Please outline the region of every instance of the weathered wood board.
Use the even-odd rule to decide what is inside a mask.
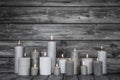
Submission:
[[[46,40],[50,40],[50,36],[52,35],[54,36],[54,40],[120,40],[120,24],[0,24],[0,40],[39,40],[37,41],[44,40],[42,41]]]
[[[50,76],[49,76],[48,80],[63,80],[63,75],[57,75],[59,76],[52,75]]]
[[[120,1],[118,0],[10,0],[12,1],[8,0],[0,0],[0,6],[120,6]]]
[[[31,80],[48,80],[49,76],[36,76]]]
[[[103,8],[99,7],[0,7],[0,23],[120,23],[120,8],[118,7],[101,7]]]
[[[63,79],[64,80],[78,80],[78,76],[74,75],[75,76],[67,76],[65,75]]]

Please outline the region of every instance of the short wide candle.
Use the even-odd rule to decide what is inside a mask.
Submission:
[[[88,58],[82,58],[82,65],[86,65],[87,67],[87,74],[92,74],[93,72],[93,59],[91,58],[86,57]]]
[[[39,59],[39,63],[40,67],[39,65],[40,71],[40,75],[51,75],[51,58],[49,57],[40,57]]]
[[[19,58],[19,68],[18,75],[29,75],[30,73],[30,58],[28,57],[22,57],[24,58]]]

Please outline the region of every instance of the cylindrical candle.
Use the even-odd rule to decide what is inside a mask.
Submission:
[[[19,68],[18,75],[29,75],[30,73],[30,58],[28,57],[22,57],[24,58],[19,58]]]
[[[66,60],[63,55],[62,53],[62,58],[59,59],[59,64],[62,75],[63,74],[65,73],[65,66]]]
[[[48,41],[48,56],[51,58],[52,62],[52,66],[51,64],[52,69],[52,73],[54,73],[54,71],[56,60],[56,42],[54,41],[52,41],[53,40],[53,36],[51,36],[51,40],[49,43]]]
[[[33,67],[35,63],[37,67],[39,63],[38,60],[39,62],[39,53],[36,49],[31,53],[32,65]]]
[[[103,75],[102,74],[102,62],[97,59],[97,61],[94,61],[94,75],[99,76]]]
[[[54,75],[58,76],[59,74],[60,76],[60,66],[59,68],[58,64],[56,64],[54,72]]]
[[[98,51],[98,58],[102,63],[102,72],[103,74],[107,74],[107,62],[106,64],[107,60],[106,62],[107,55],[106,51],[104,51],[102,46],[101,45],[101,49],[102,50]]]
[[[31,75],[35,76],[36,75],[38,74],[38,68],[36,64],[34,64],[34,65],[31,69]]]
[[[39,60],[39,66],[40,70],[39,68],[40,72],[39,70],[40,74],[41,75],[51,75],[51,58],[49,57],[40,57]]]
[[[87,66],[86,65],[82,65],[81,68],[81,75],[87,75]]]
[[[19,40],[17,47],[16,45],[15,48],[15,66],[14,64],[15,68],[14,67],[15,71],[13,72],[18,73],[18,69],[19,65],[18,67],[19,63],[19,58],[23,57],[23,51],[24,49]]]
[[[88,56],[87,54],[87,58],[82,58],[82,65],[86,65],[87,67],[87,74],[92,74],[93,72],[93,59],[92,58],[88,58]]]
[[[71,58],[74,62],[74,73],[75,75],[79,73],[78,71],[80,70],[78,70],[80,65],[78,55],[78,53],[75,48],[74,51],[72,53]]]
[[[74,62],[70,59],[66,61],[65,70],[65,75],[69,76],[74,75]]]

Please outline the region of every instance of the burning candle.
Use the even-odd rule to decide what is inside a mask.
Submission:
[[[36,49],[31,53],[32,65],[33,67],[35,63],[38,67],[38,65],[39,61],[38,63],[39,59],[39,53]]]
[[[70,59],[66,61],[66,66],[65,64],[66,69],[65,67],[65,73],[67,76],[71,76],[74,75],[74,63],[71,59],[70,57]]]
[[[51,40],[49,43],[48,41],[48,56],[51,58],[52,62],[52,66],[51,64],[52,68],[52,74],[54,72],[56,60],[56,42],[54,41],[52,41],[53,40],[53,36],[51,36]]]
[[[23,75],[21,76],[25,75],[29,75],[30,73],[30,57],[29,57],[23,56],[25,57],[19,58],[19,62],[18,75]],[[25,54],[26,56],[26,53]]]
[[[102,72],[103,74],[107,74],[107,62],[106,64],[107,60],[106,62],[107,56],[106,50],[105,52],[103,48],[101,45],[101,49],[102,50],[98,51],[98,58],[102,63]]]
[[[45,52],[43,57],[40,57],[39,60],[39,66],[40,70],[39,68],[40,72],[39,70],[41,76],[42,75],[51,75],[51,58],[46,56],[46,52]]]
[[[23,57],[23,53],[24,49],[23,46],[22,46],[20,41],[19,40],[17,46],[15,46],[15,65],[13,66],[15,66],[14,70],[15,68],[15,73],[18,73],[19,65],[18,67],[19,63],[19,58]]]
[[[65,67],[66,59],[64,58],[64,54],[60,55],[63,57],[59,59],[59,64],[61,72],[63,75],[65,72]]]
[[[58,64],[56,64],[54,72],[54,75],[58,76],[59,74],[60,76],[60,68]]]
[[[93,66],[93,59],[92,58],[88,58],[88,54],[86,54],[86,58],[82,58],[82,65],[83,65],[87,66],[87,74],[92,74],[93,70],[92,72],[93,68],[92,70]]]
[[[102,62],[100,61],[99,60],[97,57],[97,61],[94,61],[94,75],[99,76],[103,75],[102,74]]]
[[[36,75],[38,74],[38,68],[36,64],[34,64],[34,65],[31,69],[31,75],[35,76]]]
[[[71,58],[74,62],[74,73],[75,75],[79,73],[78,71],[80,70],[78,70],[80,65],[78,54],[78,53],[74,47],[74,51],[72,53]]]

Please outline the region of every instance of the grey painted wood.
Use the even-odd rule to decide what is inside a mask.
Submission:
[[[14,80],[32,80],[34,78],[31,76],[19,76]]]
[[[46,40],[50,40],[50,36],[52,35],[54,36],[54,40],[120,40],[120,34],[119,36],[120,32],[120,24],[8,24],[10,25],[6,24],[0,24],[1,28],[0,29],[0,40],[39,40],[37,41],[44,40],[42,41]]]
[[[52,75],[50,76],[49,76],[48,80],[63,80],[63,75],[57,75],[59,76]]]
[[[87,53],[92,57],[96,57],[97,55],[97,50],[101,45],[104,46],[107,52],[107,56],[110,57],[120,57],[119,54],[120,56],[119,52],[120,54],[120,41],[56,41],[57,43],[57,57],[61,57],[61,54],[64,53],[65,55],[65,57],[70,57],[70,55],[74,48],[76,48],[77,49],[79,53],[79,57],[85,57],[86,52]],[[28,55],[35,49],[36,49],[40,52],[45,51],[47,51],[47,45],[48,41],[22,41],[24,48],[25,46],[25,51]],[[1,41],[0,44],[0,57],[14,57],[14,48],[17,44],[17,41]]]
[[[79,80],[94,80],[93,76],[89,75],[82,75],[78,76]]]
[[[0,10],[1,15],[0,16],[0,23],[120,23],[119,12],[119,7],[101,7],[103,8],[99,7],[1,7]]]
[[[31,80],[48,80],[49,76],[36,76]]]
[[[30,1],[26,0],[20,0],[22,1],[16,0],[11,0],[13,1],[5,0],[0,0],[0,6],[120,6],[119,3],[120,3],[119,0],[28,0]]]
[[[94,80],[109,80],[107,76],[94,76]]]
[[[120,80],[120,74],[111,74],[109,75],[108,76],[109,80]]]
[[[65,74],[63,80],[78,80],[78,76],[74,75],[75,76],[67,76]]]
[[[13,58],[0,58],[0,73],[12,73],[14,70],[14,62]]]
[[[0,73],[0,80],[17,80],[15,79],[19,77],[17,75],[12,73],[13,74],[9,73]]]

